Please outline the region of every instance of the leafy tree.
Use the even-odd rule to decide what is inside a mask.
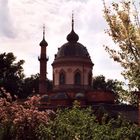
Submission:
[[[21,89],[22,81],[24,77],[23,68],[24,60],[19,60],[17,63],[16,61],[16,57],[12,54],[14,53],[3,53],[1,54],[0,55],[0,87],[5,87],[3,88],[7,90],[6,91],[11,93],[13,96],[14,94],[19,95],[21,91]]]
[[[39,82],[39,74],[34,74],[36,75],[30,75],[32,76],[23,79],[22,88],[22,92],[21,97],[24,98],[25,98],[33,94],[35,94],[39,93],[39,86],[38,88]]]
[[[104,1],[104,13],[106,21],[108,24],[109,28],[107,31],[108,35],[112,37],[112,39],[116,45],[115,48],[107,46],[106,45],[106,49],[107,51],[114,60],[115,61],[119,62],[124,69],[123,73],[124,77],[128,79],[132,88],[138,88],[136,89],[140,90],[140,29],[139,14],[136,7],[134,3],[124,1],[120,3],[112,3],[112,6],[108,8]]]
[[[39,89],[38,90],[39,80],[39,74],[32,75],[29,77],[25,77],[24,73],[23,72],[23,68],[24,60],[20,60],[17,62],[16,63],[16,58],[13,53],[3,53],[1,54],[0,55],[0,87],[3,87],[2,90],[0,88],[0,96],[3,96],[3,90],[5,90],[11,94],[12,96],[17,95],[21,98],[25,98],[34,93],[38,93]],[[48,80],[47,79],[46,84],[48,90],[52,90],[52,81]]]
[[[112,91],[115,95],[115,99],[117,103],[125,101],[130,102],[130,98],[129,97],[131,96],[129,92],[127,91],[129,90],[125,90],[123,86],[126,85],[122,82],[117,80],[109,79],[105,80],[107,79],[102,75],[98,76],[97,76],[93,78],[93,89],[96,90]]]
[[[105,77],[102,75],[98,76],[97,76],[93,78],[93,89],[98,90],[106,90],[106,84]]]
[[[30,75],[32,76],[23,79],[22,90],[22,92],[21,97],[24,98],[28,98],[26,97],[36,94],[40,93],[39,92],[39,74],[34,74],[36,75]],[[52,82],[51,80],[47,79],[46,81],[47,91],[51,91],[53,87]]]
[[[93,110],[90,108],[80,108],[79,103],[75,102],[74,106],[71,108],[67,108],[57,111],[56,113],[50,110],[40,111],[38,109],[38,104],[40,100],[41,96],[34,96],[25,101],[21,102],[17,101],[11,101],[12,97],[9,93],[5,93],[6,97],[4,98],[0,98],[0,113],[1,111],[0,120],[0,139],[3,140],[41,140],[98,140],[139,140],[140,136],[140,128],[135,124],[133,124],[123,118],[119,115],[117,119],[108,119],[108,115],[104,114],[105,115],[101,118],[101,122],[99,124],[97,117],[93,114]]]
[[[108,116],[105,114],[102,119],[101,121],[103,122],[99,123],[96,117],[93,113],[93,110],[89,108],[79,108],[79,106],[75,105],[74,106],[74,107],[69,109],[65,109],[57,111],[56,117],[54,119],[50,120],[49,121],[47,126],[41,125],[39,127],[38,132],[38,136],[39,140],[44,140],[48,139],[53,140],[99,140],[133,140],[131,139],[136,140],[140,138],[140,129],[137,125],[133,124],[132,124],[127,120],[123,119],[120,115],[118,118],[108,120]]]

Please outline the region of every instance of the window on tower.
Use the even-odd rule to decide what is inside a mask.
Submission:
[[[74,78],[74,82],[76,85],[80,85],[81,83],[81,76],[80,72],[76,72]]]
[[[61,85],[65,84],[65,73],[64,72],[60,72],[59,79],[59,84]]]

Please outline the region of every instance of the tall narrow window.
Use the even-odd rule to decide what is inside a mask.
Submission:
[[[76,85],[80,85],[81,83],[81,74],[78,72],[76,72],[74,78],[74,82]]]
[[[59,84],[61,85],[65,84],[65,76],[64,72],[61,72],[59,76]]]

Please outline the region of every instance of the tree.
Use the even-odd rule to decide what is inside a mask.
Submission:
[[[98,76],[97,76],[93,78],[93,89],[96,90],[106,90],[106,84],[105,77],[102,75]]]
[[[115,61],[119,62],[124,69],[123,73],[122,73],[126,79],[128,79],[132,88],[137,88],[137,90],[140,90],[140,29],[139,14],[136,7],[134,3],[128,2],[124,2],[124,1],[120,3],[112,3],[112,7],[110,7],[108,8],[104,1],[104,14],[106,21],[108,24],[109,28],[107,31],[108,35],[112,37],[112,39],[116,45],[115,48],[112,48],[108,46],[106,46],[106,50],[114,60]]]
[[[130,102],[129,96],[130,98],[130,94],[127,89],[126,91],[124,88],[124,84],[125,85],[123,82],[119,81],[116,79],[115,80],[111,79],[107,79],[102,75],[100,75],[93,78],[93,89],[95,90],[99,90],[110,91],[114,93],[115,95],[115,102],[119,103],[120,102],[127,101],[125,102]]]
[[[19,102],[18,100],[13,102],[9,93],[5,93],[7,96],[4,98],[0,98],[0,113],[1,111],[0,120],[0,140],[112,140],[139,140],[140,136],[140,129],[137,125],[130,122],[123,117],[119,115],[115,119],[111,118],[106,114],[104,114],[99,122],[97,117],[93,113],[94,111],[90,108],[80,108],[79,102],[75,101],[73,108],[64,108],[55,112],[50,110],[39,111],[38,106],[40,102],[40,96],[34,96],[29,98],[25,101]]]
[[[97,120],[99,119],[93,114],[93,110],[90,108],[79,108],[77,105],[73,107],[68,109],[64,109],[57,111],[56,116],[54,119],[50,119],[48,123],[49,124],[45,126],[43,125],[39,125],[38,135],[40,140],[44,140],[48,139],[53,140],[99,140],[135,140],[139,139],[140,135],[140,129],[137,125],[130,123],[130,122],[119,115],[116,119],[108,119],[109,116],[105,113],[102,118],[100,124]]]
[[[22,65],[24,64],[24,60],[19,60],[18,62],[14,62],[16,61],[16,57],[12,54],[14,53],[3,53],[1,54],[0,55],[0,87],[4,87],[4,89],[8,92],[10,92],[13,96],[14,94],[19,95],[21,91],[21,89],[22,81],[24,77],[23,69]]]
[[[21,96],[22,98],[26,98],[31,95],[37,93],[35,94],[39,93],[39,74],[34,74],[36,75],[30,75],[32,76],[23,79],[22,88],[22,92]]]
[[[25,101],[20,102],[17,100],[13,101],[11,100],[12,98],[10,94],[9,93],[5,93],[5,98],[0,98],[0,114],[1,112],[0,119],[0,140],[38,140],[37,133],[37,131],[38,125],[43,124],[46,126],[48,123],[50,116],[54,115],[54,112],[50,110],[43,111],[39,111],[38,107],[37,105],[39,104],[41,97],[37,95],[38,96],[33,96],[29,98]]]
[[[26,97],[30,96],[34,94],[38,94],[39,92],[39,74],[34,74],[36,75],[30,75],[32,76],[23,79],[22,90],[22,91],[21,97],[24,98],[28,98]],[[53,84],[51,80],[47,79],[46,81],[47,91],[51,91],[53,87]]]

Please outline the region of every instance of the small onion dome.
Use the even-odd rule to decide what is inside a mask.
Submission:
[[[76,93],[75,98],[76,99],[81,99],[85,97],[84,93]]]
[[[68,33],[67,40],[70,42],[77,42],[79,40],[79,36],[75,33],[73,29],[72,30],[69,34]]]
[[[70,33],[68,34],[67,39],[69,42],[77,42],[79,40],[79,36],[74,32],[74,18],[72,13],[72,29]]]
[[[51,96],[50,98],[56,100],[68,99],[68,95],[67,97],[66,93],[62,92],[58,92],[60,93],[56,93],[56,94]]]
[[[40,100],[40,102],[47,102],[49,100],[49,96],[47,95],[43,95]]]
[[[48,46],[48,44],[44,38],[43,39],[40,43],[41,48],[42,47],[44,47]]]

